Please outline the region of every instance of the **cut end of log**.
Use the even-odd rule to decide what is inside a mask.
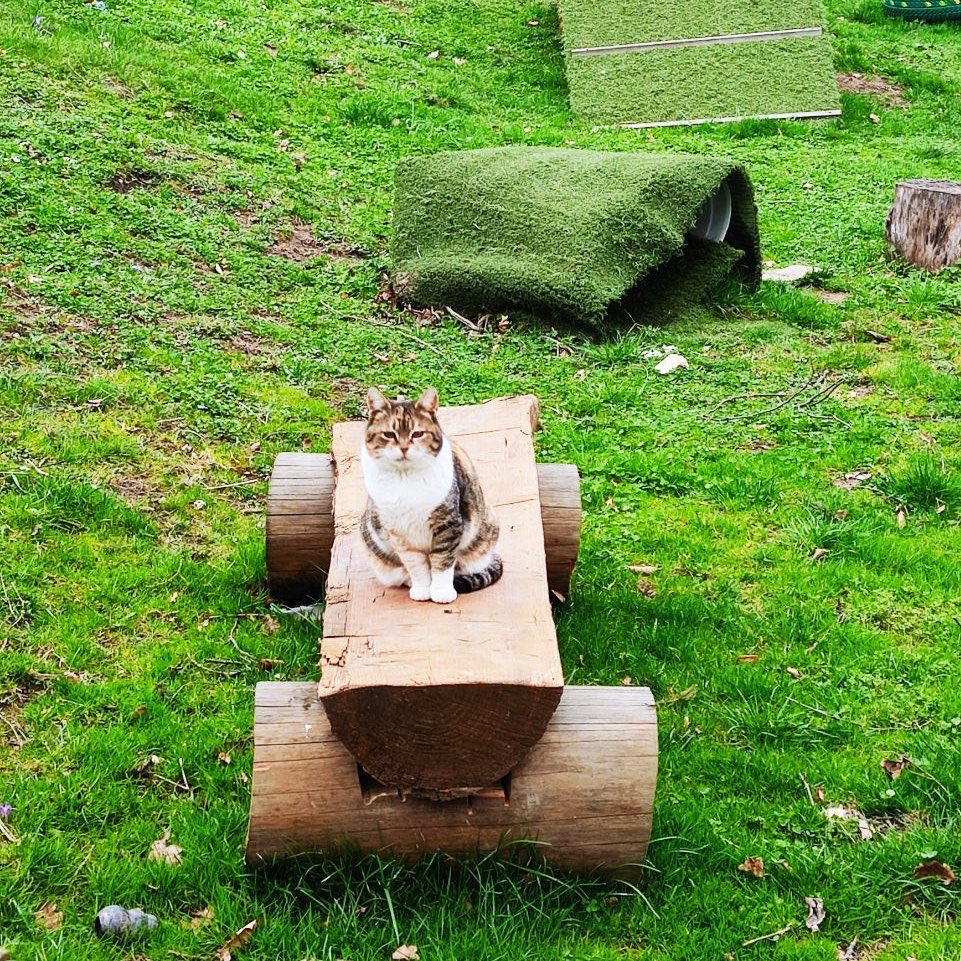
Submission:
[[[333,695],[324,692],[323,702],[332,732],[376,781],[405,791],[423,793],[470,794],[501,779],[522,760],[544,731],[561,698],[561,686],[539,687],[522,684],[415,685],[347,688]]]

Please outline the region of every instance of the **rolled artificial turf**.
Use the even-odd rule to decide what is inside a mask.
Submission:
[[[704,120],[838,110],[838,94],[834,78],[830,41],[824,36],[778,40],[709,45],[594,56],[569,56],[567,63],[571,108],[592,123],[644,123],[671,120]]]
[[[824,18],[824,10],[820,0],[735,0],[719,3],[714,0],[693,0],[667,3],[654,0],[559,0],[563,43],[566,50],[613,45],[708,37],[821,26]]]
[[[614,153],[547,148],[510,147],[436,154],[401,162],[395,176],[394,231],[392,247],[394,288],[400,300],[419,305],[445,305],[470,314],[519,310],[566,321],[601,325],[619,305],[656,314],[658,307],[699,300],[733,271],[752,287],[759,282],[759,246],[755,205],[748,175],[726,159],[675,155]],[[687,236],[702,205],[726,179],[731,190],[733,206],[731,226],[724,243],[696,242]]]
[[[961,19],[961,0],[884,0],[883,7],[886,14],[896,18],[926,22],[940,22]]]

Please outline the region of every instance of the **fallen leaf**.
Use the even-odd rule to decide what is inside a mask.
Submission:
[[[830,553],[828,549],[822,547],[818,547],[812,552],[811,558],[814,562],[818,562],[823,559]]]
[[[39,924],[48,930],[57,930],[62,926],[63,920],[63,914],[54,902],[45,902],[36,911],[34,917]]]
[[[814,798],[817,803],[823,803],[825,799],[825,794],[824,785],[819,784],[814,787]]]
[[[169,830],[158,839],[152,843],[148,856],[149,859],[173,866],[180,865],[182,861],[181,856],[183,850],[179,846],[168,844],[169,838]]]
[[[217,754],[217,759],[222,763],[226,765],[230,765],[232,760],[231,755],[225,752],[221,752]]]
[[[946,511],[947,505],[938,498],[936,498],[936,514],[940,515]]]
[[[880,118],[877,114],[871,113],[869,116],[869,121],[874,124],[880,124]]]
[[[805,902],[808,907],[809,912],[808,917],[805,922],[806,927],[811,931],[816,933],[820,930],[820,926],[824,922],[826,915],[822,898],[806,897]]]
[[[956,877],[954,872],[947,864],[937,861],[926,861],[919,865],[914,869],[913,876],[917,878],[926,878],[930,877],[938,879],[946,886],[952,884]]]
[[[250,938],[257,927],[257,921],[253,920],[241,928],[232,936],[227,941],[216,953],[216,957],[217,961],[232,961],[232,952],[238,950],[243,947]]]
[[[419,955],[417,945],[401,945],[391,955],[392,961],[419,961]]]
[[[838,947],[838,961],[853,961],[856,957],[856,947],[859,939],[855,936],[846,948]]]
[[[907,756],[901,756],[900,758],[883,760],[881,763],[882,768],[892,781],[897,780],[902,773],[905,767],[910,766],[911,762]]]
[[[263,44],[264,49],[271,58],[276,58],[277,54],[277,48],[270,44]]]
[[[896,521],[898,528],[905,528],[907,521],[907,514],[903,508],[899,508],[896,515]]]
[[[437,60],[440,56],[440,50],[433,50],[427,55],[427,59],[433,60]]]
[[[794,679],[797,680],[801,678],[801,672],[796,668],[790,666],[786,668],[786,673]]]
[[[894,339],[890,336],[873,330],[865,330],[864,332],[867,337],[877,343],[889,343]]]
[[[764,865],[763,858],[754,856],[746,858],[738,867],[738,870],[744,873],[749,874],[757,878],[762,878],[764,875]]]
[[[285,662],[281,659],[262,658],[259,662],[259,668],[263,671],[269,671],[274,669],[275,667],[282,666]]]
[[[864,471],[847,472],[843,476],[834,478],[832,482],[834,486],[843,489],[851,489],[872,478],[872,473]]]
[[[210,906],[192,911],[190,921],[185,923],[183,926],[195,931],[207,926],[214,920],[214,911]]]
[[[650,575],[655,573],[659,570],[659,566],[642,564],[633,564],[626,567],[630,572],[639,574]]]
[[[739,655],[737,658],[737,663],[753,663],[759,660],[760,655],[753,653]]]
[[[150,776],[153,768],[163,760],[160,756],[153,754],[132,768],[134,776],[145,778]]]
[[[270,615],[266,615],[264,618],[263,625],[266,632],[271,635],[276,633],[280,629],[280,624],[278,620]]]
[[[624,676],[620,682],[621,686],[630,686],[634,683],[630,676]]]

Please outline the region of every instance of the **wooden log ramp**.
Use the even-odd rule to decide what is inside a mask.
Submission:
[[[447,604],[411,602],[406,589],[385,588],[375,578],[359,533],[359,522],[367,501],[359,457],[365,425],[358,422],[336,424],[331,445],[336,475],[334,502],[335,535],[326,587],[319,691],[332,729],[367,772],[382,783],[438,797],[472,793],[507,775],[541,736],[559,701],[563,680],[546,578],[544,541],[532,436],[539,416],[535,397],[498,399],[478,406],[446,408],[439,413],[442,426],[467,452],[500,523],[499,551],[504,559],[504,575],[496,584]]]
[[[313,683],[265,682],[257,685],[252,803],[246,853],[249,863],[307,851],[334,854],[355,851],[412,859],[438,849],[458,856],[498,850],[504,857],[533,856],[558,869],[632,877],[644,859],[650,832],[657,768],[657,732],[654,702],[647,688],[567,687],[542,737],[509,776],[471,796],[445,801],[423,800],[384,786],[365,774],[331,729]],[[519,842],[533,840],[533,849]]]
[[[271,485],[267,551],[273,588],[288,597],[325,589],[320,685],[261,683],[256,694],[254,771],[247,855],[250,860],[303,851],[331,852],[343,845],[409,857],[440,848],[453,853],[513,849],[522,838],[532,838],[557,867],[607,870],[643,859],[649,833],[656,767],[656,724],[649,690],[564,688],[549,595],[549,553],[555,554],[554,582],[566,591],[579,540],[580,501],[577,471],[563,464],[537,471],[532,436],[539,417],[535,397],[517,397],[440,411],[441,425],[472,459],[487,499],[498,515],[504,575],[497,584],[446,604],[412,602],[405,589],[383,587],[375,580],[357,527],[367,500],[359,462],[363,423],[335,424],[329,461],[297,455],[280,464]]]

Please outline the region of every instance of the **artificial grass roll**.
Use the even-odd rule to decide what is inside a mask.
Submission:
[[[670,3],[629,0],[558,0],[565,50],[613,45],[708,37],[821,26],[825,17],[821,0],[727,0],[722,3],[712,0],[690,0]]]
[[[658,303],[699,299],[722,276],[734,270],[751,286],[758,284],[760,269],[756,213],[750,181],[744,170],[725,159],[677,155],[616,153],[548,148],[508,147],[437,154],[403,161],[396,171],[392,255],[394,288],[400,300],[419,305],[445,305],[470,313],[522,310],[576,322],[601,325],[613,307],[627,300],[655,311]],[[686,237],[706,199],[725,181],[731,189],[733,213],[725,243],[693,242]]]
[[[834,78],[831,46],[827,37],[802,37],[790,39],[698,46],[596,56],[573,56],[566,59],[572,110],[592,123],[638,123],[747,117],[838,110],[839,100]]]

